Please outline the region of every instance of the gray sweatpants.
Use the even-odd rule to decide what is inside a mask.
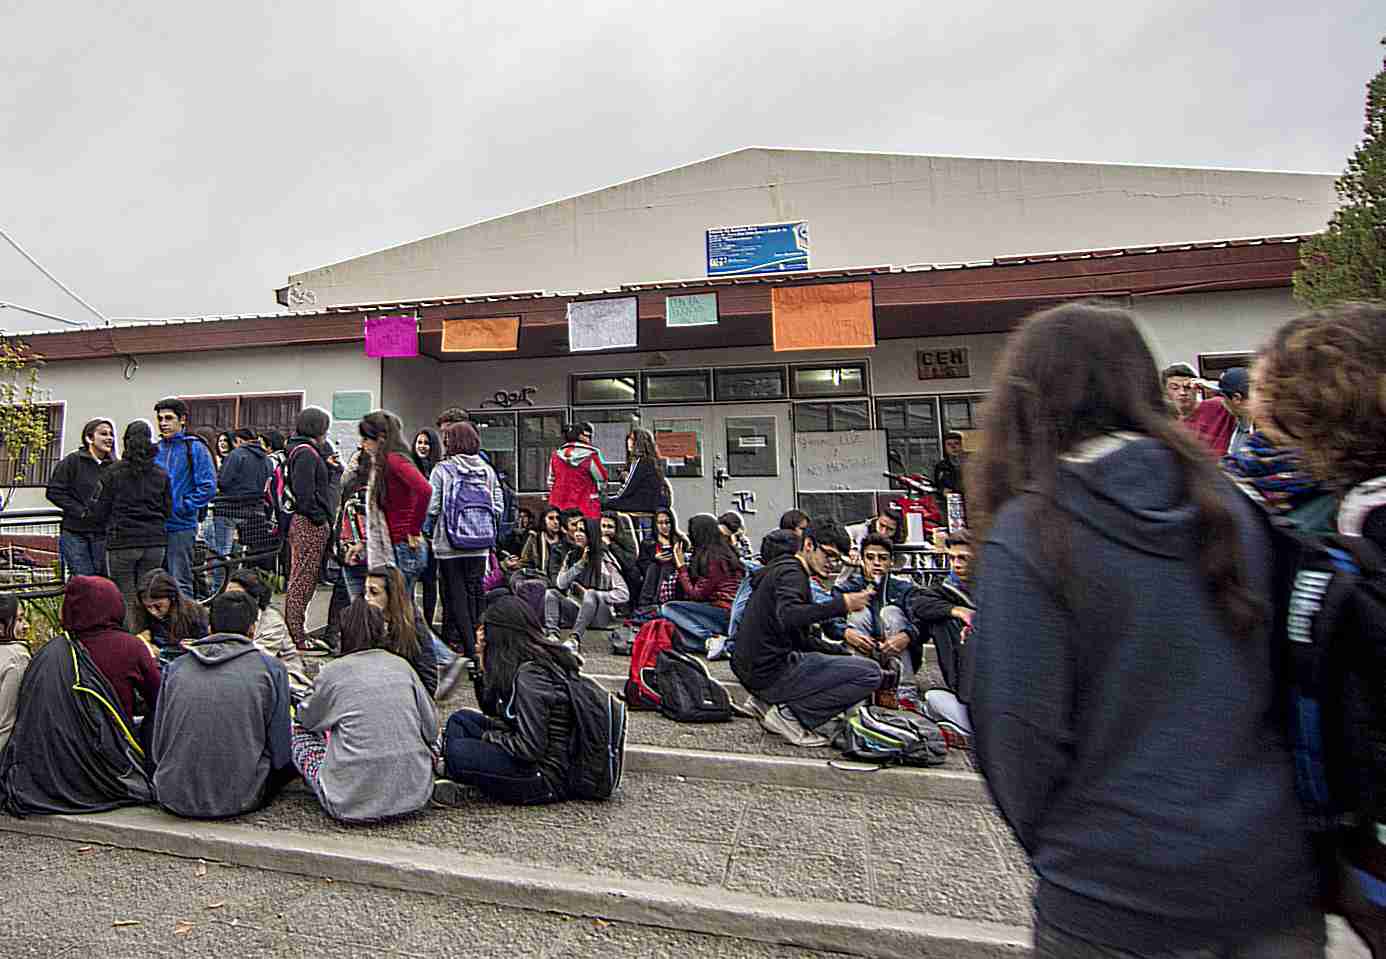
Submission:
[[[544,606],[545,610],[544,623],[546,632],[555,633],[562,627],[571,626],[580,642],[589,627],[604,628],[612,622],[611,606],[606,600],[604,591],[588,589],[584,593],[580,604],[555,589],[548,589],[545,594]]]

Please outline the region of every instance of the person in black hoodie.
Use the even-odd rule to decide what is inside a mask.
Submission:
[[[653,514],[657,509],[671,505],[671,491],[665,475],[664,460],[659,457],[653,436],[649,430],[633,429],[626,438],[628,472],[625,481],[617,494],[604,502],[602,510],[644,514]],[[645,520],[641,532],[649,530],[649,521]]]
[[[222,463],[218,477],[218,493],[213,505],[212,546],[222,556],[229,556],[235,541],[239,541],[243,553],[261,553],[275,541],[265,515],[265,492],[273,468],[255,432],[247,427],[231,432],[233,447]],[[225,567],[212,570],[213,576],[219,579],[227,575]],[[214,593],[220,591],[221,583],[214,584]]]
[[[253,639],[260,610],[253,597],[243,592],[226,592],[213,599],[210,612],[212,635],[188,644],[188,652],[167,667],[153,720],[151,759],[155,765],[153,780],[158,804],[178,816],[210,819],[234,816],[263,807],[297,773],[291,757],[290,690],[286,669],[277,659],[261,654]]]
[[[971,715],[977,757],[995,800],[1038,873],[1034,939],[1036,956],[1323,956],[1324,932],[1306,823],[1295,792],[1293,761],[1277,708],[1276,657],[1271,641],[1269,540],[1261,519],[1167,411],[1156,365],[1132,315],[1112,306],[1080,302],[1032,316],[1009,341],[988,399],[981,451],[969,465],[969,513],[982,546],[979,565]]]
[[[114,461],[114,427],[110,420],[97,418],[87,422],[82,429],[82,447],[62,459],[54,469],[46,490],[46,498],[63,511],[59,546],[62,559],[69,575],[107,575],[105,526],[86,518],[87,511],[95,498],[102,474]]]
[[[851,656],[835,656],[820,652],[810,643],[807,627],[866,608],[874,592],[871,588],[847,594],[836,593],[828,603],[814,604],[809,586],[809,574],[830,579],[836,575],[851,545],[843,528],[828,520],[814,529],[806,530],[795,553],[777,556],[753,575],[754,589],[737,629],[732,664],[734,674],[751,695],[747,706],[760,716],[764,727],[798,746],[826,746],[830,739],[813,731],[845,709],[871,695],[882,684],[881,666],[873,660]]]
[[[123,459],[104,473],[83,522],[106,532],[107,572],[124,596],[130,622],[138,605],[137,586],[149,572],[162,566],[167,540],[166,524],[173,510],[169,475],[154,462],[153,432],[150,424],[141,420],[128,424],[123,435]]]
[[[326,645],[307,636],[304,622],[307,606],[316,588],[331,526],[337,509],[331,495],[331,471],[323,456],[323,446],[331,418],[324,409],[309,406],[300,412],[295,421],[295,434],[287,444],[286,470],[294,501],[294,509],[287,536],[291,552],[291,559],[284,613],[293,643],[300,651],[320,654],[331,651]]]

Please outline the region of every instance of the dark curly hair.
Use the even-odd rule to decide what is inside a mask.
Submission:
[[[1299,447],[1308,470],[1327,487],[1341,490],[1386,473],[1386,305],[1351,303],[1302,316],[1282,325],[1259,354],[1252,376],[1257,425],[1283,444]]]

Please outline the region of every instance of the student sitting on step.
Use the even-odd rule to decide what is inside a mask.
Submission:
[[[584,519],[574,526],[571,533],[574,549],[565,560],[565,566],[556,579],[555,587],[545,593],[544,629],[549,641],[557,642],[560,627],[572,626],[573,634],[564,644],[577,653],[588,627],[605,628],[613,622],[613,607],[626,603],[630,597],[629,589],[620,572],[616,559],[604,546],[598,520]]]
[[[371,821],[415,812],[430,802],[433,784],[433,744],[437,735],[437,719],[431,698],[398,645],[398,635],[387,632],[385,616],[363,598],[354,601],[341,616],[341,658],[328,662],[317,676],[314,694],[299,707],[291,745],[293,762],[328,814],[341,822]]]
[[[11,736],[17,714],[19,689],[25,672],[31,660],[31,654],[23,636],[27,630],[20,604],[14,593],[2,593],[0,597],[0,754]]]
[[[675,569],[685,599],[664,603],[660,615],[675,625],[678,637],[685,651],[706,653],[710,660],[722,658],[729,626],[731,606],[745,572],[740,558],[723,535],[717,518],[709,514],[698,514],[691,518],[689,530],[693,551],[690,559],[680,543],[673,548]]]
[[[839,524],[828,521],[804,532],[798,553],[776,558],[756,574],[754,590],[738,629],[732,660],[733,672],[751,695],[747,705],[762,716],[762,725],[797,746],[825,746],[830,739],[813,731],[845,709],[869,697],[881,685],[882,673],[877,662],[859,657],[831,655],[815,651],[808,634],[809,626],[867,608],[874,592],[870,589],[847,594],[837,593],[827,603],[813,603],[809,580],[810,574],[826,577],[835,575],[851,544]]]
[[[253,637],[256,646],[268,655],[278,659],[290,673],[291,684],[294,679],[293,672],[304,673],[304,661],[293,643],[283,616],[272,604],[272,590],[254,570],[242,569],[232,574],[226,588],[226,592],[243,592],[250,595],[256,602],[259,612]]]
[[[896,696],[900,707],[919,712],[919,698],[915,683],[916,662],[911,655],[911,646],[917,642],[918,628],[911,622],[909,612],[917,589],[909,579],[890,575],[894,544],[887,536],[875,532],[865,535],[859,546],[860,567],[851,570],[838,581],[839,588],[847,593],[865,590],[869,585],[874,591],[870,603],[863,609],[823,623],[824,637],[843,642],[855,652],[879,662],[888,670],[898,670]]]
[[[637,564],[637,570],[640,592],[636,606],[643,619],[653,618],[658,615],[658,607],[679,597],[677,570],[674,564],[674,545],[679,542],[686,552],[691,548],[687,538],[679,529],[676,515],[671,507],[663,507],[655,511],[652,534],[641,542]]]
[[[464,672],[465,660],[455,655],[447,667],[440,670],[436,649],[439,644],[437,638],[424,622],[406,587],[402,574],[395,566],[370,571],[365,580],[363,597],[368,604],[381,611],[385,621],[389,648],[412,665],[425,689],[438,698],[446,695],[445,681],[455,682]]]
[[[131,631],[151,645],[162,665],[170,662],[182,653],[186,642],[207,637],[208,633],[206,611],[202,606],[185,595],[171,574],[161,569],[150,570],[139,585]]]
[[[569,548],[568,541],[564,534],[561,511],[554,507],[548,507],[543,512],[539,528],[529,534],[520,553],[522,569],[542,575],[551,587],[563,564],[563,560]]]
[[[187,653],[168,665],[154,718],[151,757],[156,769],[153,778],[157,802],[166,810],[182,817],[211,819],[238,815],[264,806],[297,774],[291,757],[290,689],[286,667],[275,657],[265,654],[256,644],[257,621],[261,612],[254,597],[244,590],[228,590],[211,602],[211,636],[188,644]]]
[[[924,638],[928,638],[935,647],[945,687],[928,689],[924,694],[924,714],[939,725],[950,745],[966,749],[970,744],[972,728],[967,702],[970,698],[973,655],[967,643],[976,613],[976,605],[972,595],[972,566],[973,552],[970,536],[965,530],[949,534],[946,542],[952,568],[946,579],[916,593],[910,615],[919,628],[920,639],[910,648],[918,663],[922,663]]]
[[[136,717],[152,718],[160,694],[161,675],[158,663],[150,646],[124,631],[126,610],[124,600],[114,583],[103,577],[74,576],[68,580],[61,610],[61,624],[70,637],[82,645],[112,688],[123,716],[133,727]],[[150,727],[146,726],[140,734],[141,744],[147,744]]]
[[[544,640],[538,619],[528,605],[512,597],[500,597],[486,612],[477,633],[477,669],[473,675],[480,710],[462,709],[450,716],[443,735],[444,772],[449,779],[479,788],[485,795],[500,802],[528,805],[554,802],[565,799],[575,733],[571,706],[563,675],[578,671],[582,660],[567,648]]]

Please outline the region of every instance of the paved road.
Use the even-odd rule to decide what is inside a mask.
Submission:
[[[468,957],[733,957],[749,959],[787,959],[830,955],[731,939],[486,905],[455,899],[399,892],[135,852],[8,834],[4,838],[5,880],[0,885],[0,954],[8,959],[210,957],[217,959],[318,957],[422,957],[445,959]]]

